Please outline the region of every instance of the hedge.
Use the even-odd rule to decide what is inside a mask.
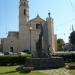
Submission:
[[[11,65],[18,65],[25,64],[26,59],[31,58],[31,55],[3,55],[5,56],[0,56],[0,66]]]
[[[53,56],[58,57],[63,57],[65,63],[66,62],[75,62],[75,53],[59,53],[57,54],[53,54]]]

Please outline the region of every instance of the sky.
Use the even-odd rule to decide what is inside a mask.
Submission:
[[[29,13],[30,19],[35,18],[37,15],[38,13],[39,15],[42,19],[46,19],[48,17],[48,13],[50,10],[51,16],[54,20],[54,32],[57,36],[57,38],[63,38],[66,43],[69,41],[69,37],[71,32],[72,32],[72,24],[75,30],[75,0],[29,0],[29,8],[30,6],[29,11]],[[5,38],[8,34],[9,31],[19,31],[19,0],[0,0],[0,38]]]

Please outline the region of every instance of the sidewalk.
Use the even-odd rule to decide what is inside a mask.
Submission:
[[[64,69],[66,68],[60,68],[62,69],[58,69],[46,70],[38,70],[38,72],[41,72],[45,73],[49,75],[70,75],[68,70]]]

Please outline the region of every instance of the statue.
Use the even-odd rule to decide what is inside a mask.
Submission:
[[[37,44],[36,50],[37,49],[38,58],[47,58],[49,56],[47,54],[49,53],[46,53],[42,47],[42,41],[43,33],[43,29],[42,24],[40,24],[41,26],[41,31],[39,35],[39,39],[36,44]]]

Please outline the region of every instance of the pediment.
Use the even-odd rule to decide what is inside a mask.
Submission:
[[[46,21],[44,20],[38,16],[37,17],[31,20],[31,22],[40,23],[44,23]]]

